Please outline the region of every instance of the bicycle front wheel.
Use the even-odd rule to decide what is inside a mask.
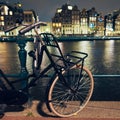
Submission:
[[[91,72],[86,68],[84,66],[81,75],[80,74],[81,66],[75,66],[77,65],[73,66],[73,67],[66,71],[66,70],[62,72],[62,75],[64,80],[61,80],[60,77],[57,76],[54,80],[50,88],[48,95],[48,99],[49,105],[51,109],[57,116],[64,117],[69,117],[75,115],[83,109],[86,105],[90,99],[93,91],[94,82],[93,79]]]

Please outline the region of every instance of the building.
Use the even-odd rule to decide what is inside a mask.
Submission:
[[[113,13],[103,16],[102,14],[97,12],[95,8],[93,6],[91,9],[87,10],[84,8],[81,10],[78,9],[77,5],[75,5],[73,6],[68,3],[67,3],[63,5],[62,6],[61,8],[57,8],[54,17],[52,18],[52,22],[48,22],[47,25],[48,26],[41,26],[40,32],[50,32],[57,36],[116,36],[120,35],[120,9],[118,10],[113,11]],[[18,35],[18,31],[22,28],[25,27],[21,24],[28,25],[34,23],[34,22],[39,19],[34,10],[23,10],[22,8],[22,4],[18,3],[11,5],[6,3],[0,2],[0,36],[14,36]],[[5,30],[17,25],[20,24],[20,26],[15,29],[11,30],[11,31],[6,33],[4,32]],[[26,35],[35,35],[34,30],[32,30],[25,34]]]
[[[18,31],[23,27],[25,27],[21,24],[28,25],[35,22],[37,18],[36,14],[35,14],[34,10],[23,10],[22,8],[22,4],[18,3],[17,3],[13,5],[12,5],[5,3],[1,2],[0,5],[0,36],[5,36],[3,35],[7,36],[5,35],[10,36],[14,36],[18,35]],[[14,29],[9,32],[5,33],[4,31],[12,27],[18,25],[16,24],[20,24],[20,26],[18,28]],[[26,33],[30,35],[31,34],[33,34],[31,30],[29,33]]]
[[[37,21],[37,16],[34,10],[25,10],[23,11],[24,17],[23,15],[24,18],[22,24],[25,25],[29,25],[33,23],[35,23],[36,19]],[[30,35],[30,36],[35,34],[34,30],[32,28],[32,30],[26,33],[25,35]],[[22,27],[24,26],[20,26],[20,30]]]
[[[120,9],[116,10],[114,10],[113,13],[113,24],[114,36],[119,36],[120,34]]]
[[[82,35],[86,35],[91,32],[89,30],[88,27],[88,14],[86,9],[84,7],[80,13],[80,34]]]
[[[98,16],[97,24],[96,29],[96,35],[99,36],[104,36],[105,34],[105,29],[104,20],[104,16],[100,13]]]
[[[117,36],[119,36],[120,34],[120,15],[119,13],[115,20],[115,31],[114,35]]]
[[[97,31],[98,23],[98,14],[95,8],[94,7],[92,8],[91,9],[87,11],[88,15],[88,25],[90,26],[88,26],[90,30],[89,29],[89,34],[95,35]]]
[[[113,11],[113,13],[103,16],[102,13],[98,13],[94,7],[88,10],[87,10],[84,8],[80,11],[76,5],[73,6],[67,3],[63,5],[62,6],[62,7],[57,9],[53,18],[52,19],[52,30],[53,34],[54,34],[58,36],[62,36],[60,35],[67,36],[102,36],[118,36],[120,33],[120,9],[118,10]]]
[[[109,14],[105,16],[105,27],[106,31],[105,29],[105,35],[108,36],[112,36],[113,34],[113,30],[114,32],[113,25],[114,27],[113,23],[114,19],[113,21],[113,15],[111,14]]]
[[[80,11],[76,5],[74,7],[73,5],[72,14],[72,34],[75,35],[73,34],[78,35],[80,34]]]
[[[5,29],[9,26],[13,25],[14,27],[14,20],[13,16],[14,12],[13,14],[13,8],[10,6],[6,5],[6,4],[1,2],[0,5],[0,35],[4,35],[4,31],[3,33],[4,29]]]
[[[78,36],[83,35],[88,35],[95,34],[96,32],[98,16],[98,14],[95,9],[96,8],[89,9],[91,10],[86,10],[84,7],[81,12],[76,5],[73,6],[69,4],[64,4],[62,7],[57,9],[55,15],[52,19],[53,33],[56,35],[72,36],[74,35]]]
[[[52,19],[52,23],[53,33],[57,35],[64,35],[71,36],[69,35],[79,34],[80,30],[80,22],[79,18],[80,20],[79,16],[80,12],[77,6],[71,6],[70,4],[66,4],[64,5],[60,8],[57,9],[55,15]]]
[[[12,6],[6,3],[0,2],[0,36],[5,34],[4,33],[3,31],[11,27],[16,25],[17,23],[21,23],[23,20],[23,10],[21,8],[21,4],[20,3],[14,4],[16,5]],[[11,35],[14,35],[14,33],[11,33]]]
[[[40,32],[43,33],[44,32],[49,33],[53,33],[52,28],[52,22],[47,22],[47,25],[45,26],[41,26],[40,28]]]

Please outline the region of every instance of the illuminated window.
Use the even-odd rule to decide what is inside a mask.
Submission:
[[[71,10],[72,10],[73,7],[72,6],[68,6],[68,9]]]
[[[8,9],[10,9],[6,6],[4,6],[5,14],[6,15],[8,15]]]
[[[61,23],[59,23],[59,27],[61,27]]]
[[[96,17],[90,17],[90,19],[89,17],[90,21],[96,21]]]
[[[4,12],[1,12],[1,15],[4,15]]]
[[[13,12],[11,11],[9,11],[9,15],[13,15]]]
[[[3,26],[4,26],[4,22],[0,22],[0,25]]]
[[[1,16],[0,19],[1,20],[3,21],[4,20],[4,16]]]
[[[17,3],[18,7],[22,7],[22,4],[18,3],[18,5]]]
[[[53,26],[55,26],[55,23],[53,23]]]
[[[89,27],[92,28],[94,28],[95,27],[94,23],[90,23]]]
[[[83,17],[82,22],[86,22],[86,19],[84,18]]]
[[[4,26],[4,22],[2,22],[2,26]]]
[[[56,23],[56,27],[58,27],[58,23]]]
[[[57,12],[60,13],[62,12],[62,9],[58,9]]]

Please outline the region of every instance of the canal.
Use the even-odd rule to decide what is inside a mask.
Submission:
[[[104,40],[106,41],[101,40],[97,41],[98,40],[94,41],[81,41],[71,42],[59,42],[59,44],[64,54],[69,52],[73,50],[76,50],[88,53],[88,56],[85,61],[85,66],[91,70],[94,75],[99,74],[104,74],[109,75],[109,74],[113,75],[115,74],[120,75],[120,40]],[[120,78],[95,78],[94,80],[95,84],[93,96],[92,95],[92,100],[111,101],[120,101]],[[20,65],[18,55],[18,51],[19,49],[17,44],[15,43],[9,43],[1,42],[0,45],[0,67],[4,72],[8,74],[19,73],[20,71]],[[40,85],[36,89],[32,90],[32,92],[35,96],[33,97],[36,99],[41,99],[42,92],[44,92],[43,87],[44,89],[46,85],[45,84],[47,80],[41,80]],[[30,73],[32,71],[31,68],[31,63],[32,59],[28,56],[27,57],[27,69]],[[27,51],[29,51],[33,49],[33,44],[29,42],[28,42],[25,47]],[[46,56],[44,56],[43,67],[48,63]]]

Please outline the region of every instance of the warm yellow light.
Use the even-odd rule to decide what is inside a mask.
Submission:
[[[10,13],[8,14],[13,15],[13,12],[11,11],[8,12]]]
[[[22,7],[22,3],[21,5],[19,2],[18,7]]]
[[[55,23],[53,23],[53,26],[55,26]]]
[[[56,23],[56,27],[58,27],[58,23]]]
[[[72,10],[72,6],[68,6],[68,9],[71,10]]]
[[[61,23],[60,22],[58,26],[61,27]]]
[[[62,9],[58,9],[57,12],[60,13],[62,12]]]
[[[4,26],[4,22],[2,22],[2,26]]]
[[[6,6],[4,6],[4,11],[5,9],[4,14],[7,15],[8,15],[8,9],[10,9]]]
[[[4,16],[1,16],[0,19],[3,20],[4,20]]]

